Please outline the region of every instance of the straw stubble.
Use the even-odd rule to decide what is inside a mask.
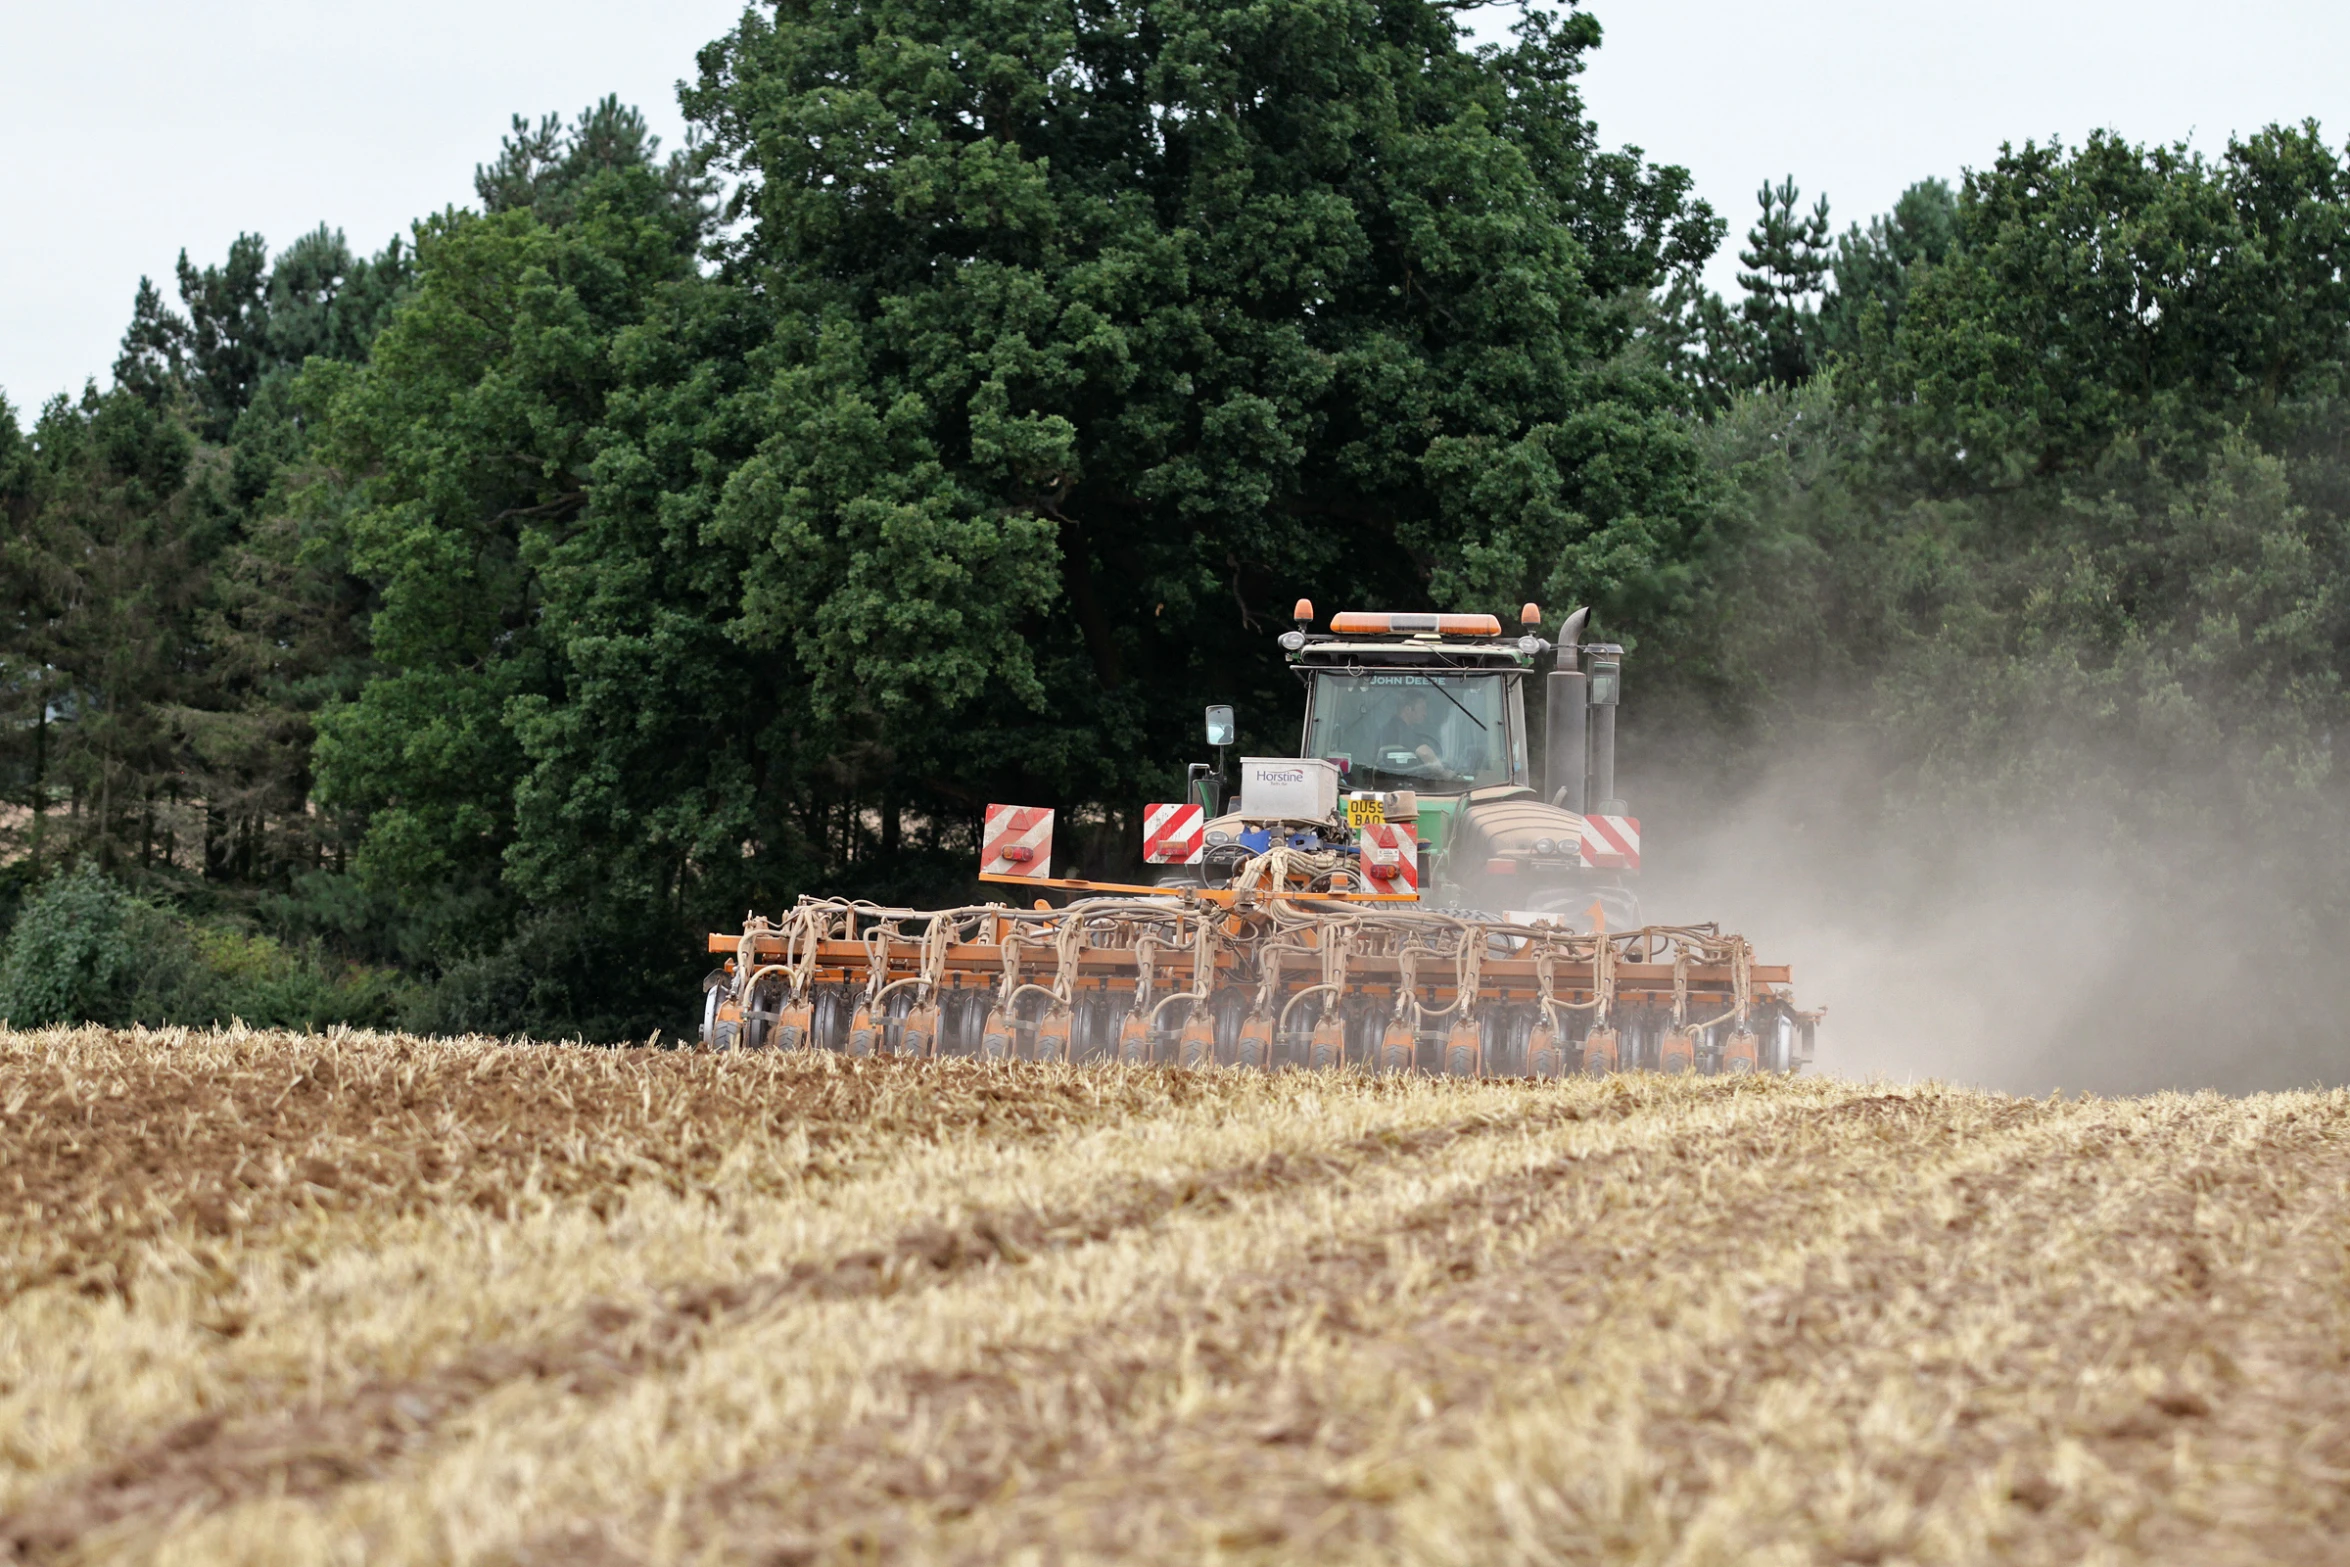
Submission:
[[[1624,1078],[1547,1085],[580,1050],[401,1037],[85,1031],[0,1035],[11,1223],[0,1259],[0,1545],[25,1561],[1385,1560],[1398,1562],[2324,1560],[2344,1513],[2342,1225],[2350,1213],[2350,1095],[2051,1101],[1806,1080]]]

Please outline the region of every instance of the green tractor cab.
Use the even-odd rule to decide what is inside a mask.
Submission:
[[[1422,901],[1443,907],[1549,916],[1580,929],[1636,925],[1638,907],[1622,877],[1637,866],[1635,822],[1630,856],[1587,847],[1585,805],[1596,794],[1609,820],[1631,822],[1613,795],[1613,721],[1622,650],[1608,644],[1578,645],[1586,611],[1568,617],[1557,645],[1539,636],[1539,611],[1528,604],[1514,637],[1492,615],[1349,612],[1334,617],[1327,633],[1311,630],[1312,606],[1300,600],[1296,628],[1280,638],[1289,662],[1306,687],[1306,711],[1297,762],[1326,765],[1334,774],[1334,800],[1251,791],[1271,759],[1245,758],[1241,797],[1230,807],[1218,799],[1204,763],[1191,769],[1209,816],[1201,865],[1187,868],[1203,886],[1226,885],[1252,857],[1283,845],[1343,885],[1365,823],[1410,828],[1417,850],[1416,887]],[[1539,787],[1530,740],[1525,687],[1546,657],[1555,664],[1545,680],[1548,743]],[[1221,755],[1233,736],[1230,709],[1210,709],[1209,736]]]

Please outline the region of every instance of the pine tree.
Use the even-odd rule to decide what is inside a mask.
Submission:
[[[185,655],[206,577],[193,540],[185,491],[195,443],[174,416],[128,390],[89,391],[77,402],[54,398],[35,425],[12,518],[7,561],[13,601],[0,660],[10,668],[19,701],[33,708],[35,752],[27,769],[28,847],[51,859],[86,853],[108,870],[142,863],[153,853],[155,793],[179,762],[170,714],[189,694]]]
[[[1924,269],[1940,265],[1949,258],[1958,245],[1958,200],[1946,181],[1931,179],[1915,183],[1902,193],[1892,212],[1872,218],[1865,233],[1856,225],[1838,240],[1833,269],[1834,287],[1819,307],[1820,341],[1828,351],[1852,356],[1860,353],[1865,332],[1875,330],[1889,337],[1897,330],[1913,284]]]
[[[1761,214],[1738,257],[1746,269],[1737,276],[1744,294],[1738,313],[1745,330],[1750,381],[1793,386],[1808,378],[1820,365],[1822,357],[1817,302],[1835,260],[1829,248],[1829,207],[1824,195],[1809,214],[1798,215],[1799,191],[1791,175],[1774,187],[1766,181],[1758,193]]]

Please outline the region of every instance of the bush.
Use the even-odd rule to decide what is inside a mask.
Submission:
[[[0,867],[0,952],[4,952],[6,940],[25,901],[37,887],[38,881],[30,858],[20,858]]]
[[[417,993],[401,1024],[410,1031],[435,1034],[487,1033],[548,1039],[578,1037],[599,1044],[643,1039],[656,1027],[675,1037],[694,1024],[699,999],[689,979],[681,981],[677,951],[657,939],[594,927],[575,919],[544,915],[526,920],[497,948],[452,962],[432,986]]]
[[[314,945],[298,949],[226,924],[193,924],[170,909],[142,899],[87,863],[52,879],[27,899],[0,952],[0,1017],[21,1028],[63,1023],[207,1025],[238,1018],[257,1026],[297,1029],[389,1025],[407,1003],[406,986],[394,972],[336,963]]]
[[[164,1020],[165,1013],[202,1008],[207,976],[183,926],[164,911],[138,899],[86,861],[33,893],[23,904],[0,957],[0,1016],[21,1027],[84,1022],[107,1024]]]
[[[258,1026],[293,1029],[320,1028],[334,1025],[387,1026],[394,1022],[404,999],[401,979],[390,971],[335,963],[314,946],[291,951],[279,940],[221,925],[196,927],[192,938],[209,976],[214,1009]]]

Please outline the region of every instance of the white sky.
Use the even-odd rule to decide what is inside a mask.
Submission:
[[[140,274],[165,286],[182,245],[199,265],[218,261],[240,229],[282,245],[324,219],[371,251],[424,211],[470,199],[472,166],[491,157],[512,113],[572,112],[613,90],[642,107],[670,147],[683,132],[673,84],[694,72],[693,53],[739,14],[739,0],[408,0],[390,8],[306,0],[0,0],[0,375],[0,387],[24,420],[49,396],[107,376]],[[1591,0],[1608,36],[1583,84],[1603,137],[1688,166],[1732,228],[1713,281],[1727,290],[1759,182],[1792,172],[1808,195],[1829,194],[1837,227],[1884,209],[1911,180],[1988,163],[2002,141],[2111,126],[2139,141],[2190,137],[2216,151],[2232,131],[2316,115],[2337,147],[2350,135],[2350,5],[2334,0],[2240,0],[2226,7],[2167,0],[1995,0],[1937,6],[1844,0]]]

